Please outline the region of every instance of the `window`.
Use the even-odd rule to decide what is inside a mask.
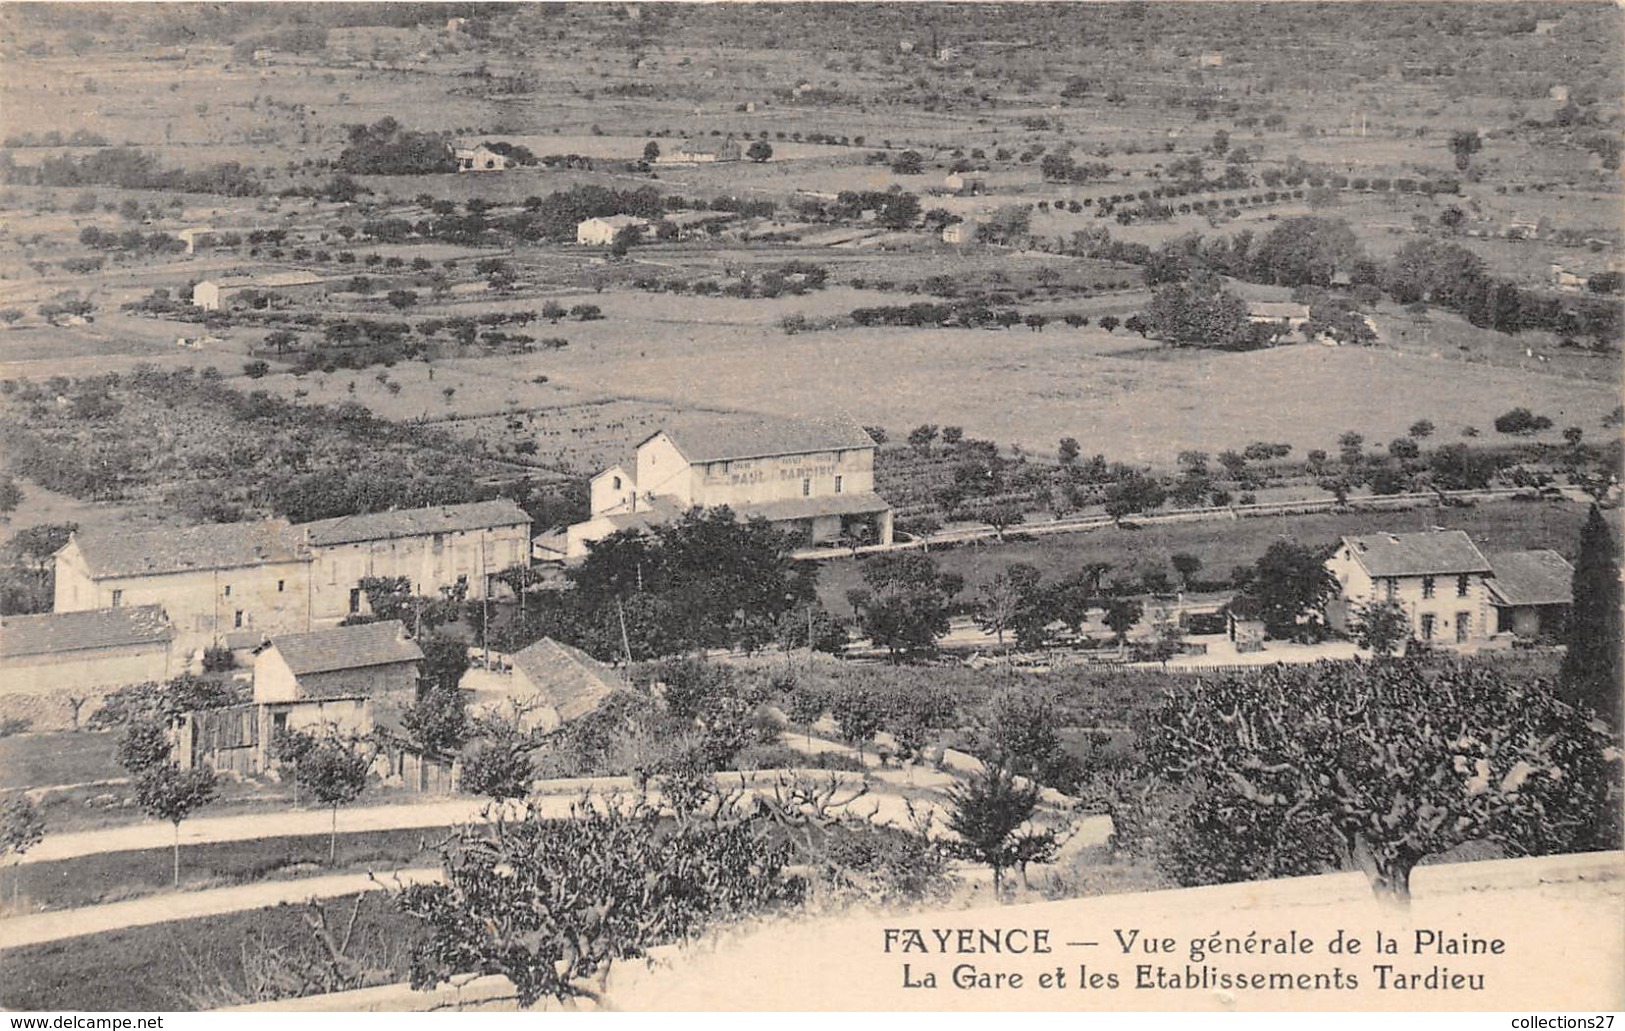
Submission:
[[[837,494],[842,493],[843,485],[843,477],[838,474],[835,478],[835,482],[834,489]]]
[[[1471,631],[1471,614],[1467,612],[1456,612],[1456,621],[1455,636],[1458,643],[1468,641]]]
[[[445,535],[441,533],[437,533],[433,535],[432,542],[433,551],[437,553],[443,551],[445,542]]]
[[[359,614],[361,604],[362,592],[360,588],[352,588],[349,593],[349,614]]]
[[[1459,598],[1468,596],[1470,580],[1469,574],[1463,574],[1457,577],[1457,583],[1456,596]]]
[[[244,610],[236,610],[234,616],[234,628],[241,629],[244,625]]]
[[[121,607],[123,598],[123,591],[119,589],[112,590],[112,596],[111,607],[116,608]]]
[[[278,593],[285,593],[285,580],[278,580],[277,583],[277,589],[276,587]]]
[[[1435,614],[1427,613],[1422,615],[1420,620],[1421,626],[1421,634],[1423,640],[1432,640],[1434,636],[1436,619]]]
[[[616,475],[613,479],[613,485],[612,489],[618,491],[622,489],[622,478]]]
[[[1389,601],[1395,600],[1397,580],[1396,578],[1386,578],[1384,582],[1385,586],[1385,599]]]
[[[230,597],[232,593],[231,585],[228,584],[224,586],[224,590],[223,592],[225,597]]]
[[[810,496],[811,490],[811,483],[810,479],[803,479],[802,484],[802,496]]]
[[[1430,574],[1422,578],[1422,597],[1425,599],[1430,599],[1435,597],[1436,589],[1436,578]]]

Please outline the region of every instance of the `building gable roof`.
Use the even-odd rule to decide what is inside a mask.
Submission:
[[[406,639],[404,625],[398,620],[335,627],[309,633],[274,636],[270,643],[296,678],[304,675],[421,661],[424,655],[416,642]]]
[[[561,721],[568,722],[595,711],[612,695],[625,689],[625,685],[612,669],[580,650],[547,637],[512,655],[513,664],[557,711]]]
[[[1399,534],[1375,534],[1343,538],[1344,545],[1371,577],[1384,577],[1427,575],[1445,575],[1492,572],[1490,564],[1464,531],[1455,530]]]
[[[512,500],[496,499],[485,502],[391,511],[333,518],[298,525],[295,529],[306,534],[311,545],[323,546],[519,525],[529,526],[530,516]]]
[[[662,430],[686,459],[693,464],[733,460],[849,450],[873,450],[876,443],[860,425],[844,416],[791,419],[757,417],[748,421],[700,423]],[[640,443],[639,448],[653,438],[658,433]]]
[[[161,643],[173,639],[174,631],[161,607],[154,605],[5,617],[0,620],[0,658],[4,658]]]
[[[256,566],[268,563],[304,561],[307,557],[298,536],[286,520],[278,519],[252,522],[171,527],[134,528],[122,525],[76,532],[65,547],[77,547],[93,579],[98,579]]]
[[[642,227],[649,224],[648,220],[628,214],[618,214],[614,215],[593,217],[585,220],[579,225],[596,223],[615,228],[622,228],[632,226]]]
[[[1496,553],[1488,556],[1495,575],[1488,583],[1493,603],[1505,606],[1572,604],[1573,568],[1558,552],[1547,549]]]

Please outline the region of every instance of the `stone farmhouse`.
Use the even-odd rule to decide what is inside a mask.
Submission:
[[[657,163],[710,163],[736,161],[742,160],[743,152],[738,142],[731,139],[714,140],[690,139],[675,144],[669,153],[664,153],[657,159]]]
[[[76,532],[55,556],[55,611],[59,613],[158,605],[174,627],[178,669],[191,665],[185,658],[209,647],[255,647],[266,633],[309,629],[312,609],[309,553],[300,536],[287,521],[278,519],[248,523],[152,528],[112,527]]]
[[[35,730],[64,729],[77,721],[79,707],[91,699],[128,684],[167,680],[180,672],[172,648],[176,632],[158,605],[0,617],[0,703],[4,716],[29,719]]]
[[[794,420],[762,418],[747,423],[660,430],[638,444],[634,458],[604,470],[590,481],[591,519],[538,538],[536,556],[571,561],[586,557],[589,544],[621,530],[659,525],[693,509],[727,506],[741,519],[761,517],[812,545],[844,539],[876,543],[892,542],[892,513],[889,504],[874,492],[874,441],[860,426],[845,417]]]
[[[1548,550],[1497,553],[1488,559],[1463,531],[1435,530],[1426,532],[1345,537],[1326,566],[1340,584],[1340,595],[1328,608],[1328,621],[1335,629],[1346,630],[1356,605],[1395,601],[1406,610],[1413,639],[1443,645],[1480,646],[1494,638],[1528,638],[1560,632],[1572,600],[1572,568],[1560,555]]]
[[[453,151],[459,172],[502,171],[507,169],[509,160],[507,156],[491,149],[483,143],[472,148],[458,148]]]
[[[253,658],[253,699],[250,703],[187,713],[179,722],[173,753],[183,767],[205,766],[253,776],[275,765],[274,743],[286,731],[361,737],[381,726],[398,731],[403,710],[416,701],[422,650],[405,636],[405,625],[396,620],[274,636]]]
[[[161,606],[174,628],[177,670],[191,666],[191,657],[206,648],[252,649],[270,635],[307,632],[368,610],[360,584],[364,577],[407,577],[415,593],[428,594],[461,585],[472,599],[484,597],[498,585],[493,575],[527,560],[530,518],[510,500],[482,502],[330,519],[296,526],[280,519],[247,523],[147,528],[112,527],[75,533],[55,557],[56,582],[54,608],[58,613],[148,605]]]
[[[1524,638],[1559,635],[1564,631],[1572,605],[1574,568],[1560,555],[1548,549],[1494,553],[1488,556],[1495,575],[1488,585],[1491,604],[1496,608],[1496,631]]]
[[[511,500],[499,499],[485,502],[342,517],[298,525],[314,561],[312,620],[317,624],[367,612],[367,602],[359,584],[365,577],[404,577],[412,582],[415,593],[430,593],[443,587],[465,586],[469,598],[480,599],[498,593],[497,573],[529,562],[530,516]]]
[[[218,311],[247,303],[251,300],[263,297],[290,300],[320,297],[328,291],[328,283],[324,278],[308,272],[288,271],[256,276],[229,277],[201,281],[193,287],[192,304],[206,311]]]
[[[467,695],[470,713],[516,713],[525,727],[547,732],[596,712],[611,698],[630,689],[620,674],[579,649],[545,637],[509,657],[509,661],[495,669],[469,670],[461,685]]]
[[[610,245],[623,229],[635,228],[647,236],[650,223],[646,220],[632,215],[620,214],[611,216],[590,218],[578,224],[576,238],[578,244],[591,245]]]

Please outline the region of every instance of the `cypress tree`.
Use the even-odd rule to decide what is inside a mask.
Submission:
[[[1618,731],[1621,724],[1621,694],[1625,687],[1625,668],[1622,664],[1621,587],[1618,554],[1612,535],[1597,506],[1593,505],[1582,532],[1573,581],[1573,600],[1567,635],[1567,651],[1560,674],[1560,691],[1566,700],[1591,707]]]

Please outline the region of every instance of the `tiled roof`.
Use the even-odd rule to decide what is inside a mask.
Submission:
[[[1253,302],[1248,305],[1248,313],[1250,317],[1274,319],[1308,318],[1310,309],[1305,305],[1287,302]]]
[[[694,139],[683,141],[674,148],[674,153],[707,154],[718,154],[738,150],[739,146],[738,142],[730,139],[724,140],[706,140]]]
[[[570,721],[593,712],[615,693],[626,687],[614,671],[580,650],[546,637],[512,656],[513,664],[558,712],[561,721]]]
[[[404,638],[404,626],[399,620],[337,627],[303,634],[277,635],[270,642],[295,676],[416,661],[424,657],[417,643]]]
[[[517,504],[507,499],[495,499],[490,501],[340,517],[297,525],[295,530],[308,534],[309,543],[318,546],[427,535],[524,524],[528,526],[531,518]]]
[[[255,276],[240,276],[220,278],[211,281],[219,288],[272,288],[315,284],[323,282],[322,277],[312,273],[300,271],[284,271]]]
[[[302,561],[307,557],[298,535],[284,519],[253,522],[141,528],[116,526],[80,531],[69,542],[80,550],[93,578],[136,576],[187,571],[249,567],[269,562]]]
[[[1343,543],[1371,577],[1389,577],[1413,575],[1442,575],[1491,572],[1491,566],[1465,532],[1457,530],[1399,534],[1376,534],[1343,538]]]
[[[174,638],[173,630],[161,607],[154,605],[31,615],[9,616],[0,619],[0,657],[38,655],[166,642]]]
[[[602,517],[618,531],[630,529],[640,529],[645,530],[674,520],[681,516],[686,510],[664,497],[657,497],[651,500],[646,498],[640,502],[643,507],[633,512],[616,513]]]
[[[1496,553],[1488,557],[1495,576],[1488,581],[1493,603],[1506,606],[1572,604],[1573,567],[1554,550],[1537,550]]]
[[[641,226],[649,225],[648,221],[642,218],[626,214],[616,214],[618,215],[596,217],[585,220],[582,224],[590,222],[595,222],[614,227]]]
[[[773,521],[811,518],[815,516],[853,515],[877,513],[890,509],[889,503],[875,493],[855,493],[809,497],[802,497],[755,504],[741,504],[732,507],[736,515],[742,519],[758,517]]]
[[[699,423],[664,430],[688,462],[697,463],[847,450],[874,449],[875,442],[862,427],[847,416],[794,419],[759,417],[748,421]]]

